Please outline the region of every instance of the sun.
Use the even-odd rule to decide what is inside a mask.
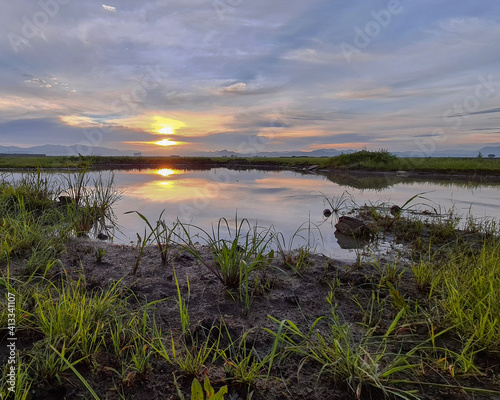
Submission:
[[[184,122],[178,120],[167,118],[160,116],[154,116],[151,121],[150,126],[152,131],[157,134],[174,134],[176,130],[177,130],[186,126]]]
[[[174,132],[174,128],[170,126],[165,126],[157,131],[158,133],[165,134],[173,134]]]
[[[181,121],[175,120],[158,116],[153,117],[152,129],[155,134],[170,135],[175,134],[177,129],[184,127],[186,125]],[[170,146],[177,145],[178,142],[166,138],[159,141],[153,143],[160,146]]]
[[[163,140],[155,142],[156,145],[165,146],[169,146],[176,145],[177,143],[177,142],[169,140],[170,139],[163,139]]]

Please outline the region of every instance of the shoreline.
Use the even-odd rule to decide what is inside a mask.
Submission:
[[[446,172],[439,170],[406,170],[390,171],[367,169],[335,168],[315,168],[298,166],[263,164],[211,163],[202,164],[196,163],[171,163],[160,162],[151,164],[138,164],[134,163],[126,164],[121,163],[111,164],[99,164],[89,166],[88,171],[117,171],[144,170],[160,168],[167,168],[191,170],[209,170],[217,168],[224,168],[232,170],[288,171],[306,175],[339,176],[344,176],[348,175],[362,178],[377,177],[382,177],[419,180],[451,180],[464,181],[482,183],[500,183],[500,172],[494,171],[480,171],[458,172],[454,171]],[[77,172],[81,170],[82,166],[71,166],[69,167],[41,167],[41,170],[47,172]],[[0,173],[19,172],[32,172],[38,169],[35,167],[0,167]]]
[[[0,157],[0,170],[31,170],[40,168],[46,170],[59,169],[63,170],[83,168],[99,170],[116,169],[175,168],[198,169],[209,169],[221,167],[232,169],[289,170],[310,173],[317,173],[338,174],[343,173],[358,174],[394,174],[403,177],[419,178],[423,177],[442,178],[478,179],[478,177],[487,177],[494,180],[500,175],[500,158],[487,158],[479,157],[473,158],[441,157],[399,158],[382,149],[377,152],[362,150],[357,152],[330,157],[222,157],[178,157],[156,156],[66,156],[29,157]]]

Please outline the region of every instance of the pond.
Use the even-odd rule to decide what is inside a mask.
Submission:
[[[272,229],[283,234],[284,247],[295,249],[308,243],[316,252],[341,260],[355,260],[361,252],[365,254],[391,252],[393,244],[390,238],[363,246],[349,238],[336,235],[334,226],[339,216],[334,214],[327,219],[323,214],[323,209],[332,208],[332,203],[342,203],[341,215],[365,205],[374,205],[388,208],[394,204],[402,206],[415,195],[422,194],[406,205],[409,213],[425,209],[437,215],[445,215],[452,209],[456,215],[471,215],[476,219],[500,218],[498,203],[500,183],[478,183],[454,180],[450,177],[444,180],[412,179],[394,174],[324,173],[315,173],[308,171],[283,171],[217,168],[200,170],[192,169],[165,169],[119,170],[88,173],[90,180],[100,175],[105,179],[113,173],[116,190],[123,192],[122,198],[113,206],[119,228],[113,232],[112,241],[121,244],[137,244],[138,235],[144,238],[146,224],[134,211],[141,213],[154,225],[163,211],[162,218],[169,227],[178,219],[185,224],[190,224],[189,233],[197,242],[206,243],[203,236],[194,236],[200,232],[197,226],[211,233],[221,218],[226,218],[232,228],[237,220],[247,219],[250,225]],[[65,182],[66,173],[50,173],[54,180]],[[14,173],[12,179],[17,179],[22,174]]]
[[[392,175],[384,176],[326,175],[287,171],[236,170],[217,168],[209,170],[177,170],[171,169],[115,171],[114,177],[117,190],[123,190],[123,197],[114,207],[121,229],[114,236],[115,243],[137,243],[137,233],[144,237],[145,222],[136,214],[124,214],[129,211],[138,211],[154,223],[164,209],[163,219],[170,225],[178,218],[184,223],[190,223],[209,231],[224,216],[233,227],[236,216],[240,222],[244,217],[251,223],[267,228],[272,226],[277,232],[282,232],[287,242],[293,238],[293,248],[308,242],[319,252],[337,259],[348,260],[355,259],[359,251],[340,241],[334,236],[336,217],[324,218],[323,210],[330,207],[324,196],[330,199],[351,196],[357,206],[387,203],[401,206],[415,195],[423,193],[421,198],[414,199],[409,205],[412,209],[425,208],[444,214],[452,209],[459,215],[471,214],[478,219],[489,217],[500,217],[498,203],[500,184],[496,183],[482,184],[449,180],[434,181],[416,180]],[[385,247],[383,242],[379,251]],[[299,229],[299,235],[294,235]]]

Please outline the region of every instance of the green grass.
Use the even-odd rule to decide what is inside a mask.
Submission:
[[[357,152],[348,154],[344,154],[333,157],[329,160],[328,165],[332,167],[349,168],[373,169],[386,170],[395,170],[399,164],[399,159],[387,151],[382,150],[377,152],[373,152],[365,150]]]
[[[387,171],[408,171],[437,172],[445,174],[462,173],[492,173],[500,170],[500,159],[474,158],[438,157],[416,158],[399,158],[389,153],[385,150],[381,150],[377,152],[363,150],[350,154],[344,154],[328,159],[327,166],[340,169],[353,169]]]
[[[417,158],[399,159],[399,169],[413,171],[436,171],[448,174],[469,172],[486,173],[492,173],[500,170],[500,159],[494,159],[460,158],[437,158]]]
[[[205,374],[203,389],[200,383],[197,379],[193,379],[191,387],[191,400],[224,400],[224,395],[228,392],[227,386],[224,386],[216,393],[210,382],[209,378]],[[174,375],[174,380],[180,400],[185,400],[185,397],[179,389]],[[204,397],[206,393],[206,398]]]
[[[368,333],[359,340],[355,340],[351,329],[349,325],[341,323],[334,306],[331,318],[317,318],[308,329],[304,330],[289,320],[280,321],[272,319],[278,326],[276,332],[269,330],[275,337],[276,347],[281,349],[281,358],[296,354],[303,358],[298,367],[299,373],[307,361],[315,361],[319,366],[318,379],[324,375],[330,376],[334,381],[343,380],[359,399],[364,388],[368,385],[381,390],[384,395],[391,395],[402,399],[416,398],[413,393],[393,387],[394,381],[412,373],[419,366],[412,358],[417,351],[416,347],[404,352],[390,350],[389,338],[401,319],[403,312],[399,312],[392,323],[383,336],[375,337]],[[324,334],[317,327],[324,322],[328,328]]]
[[[2,156],[0,159],[0,168],[12,168],[17,169],[28,168],[32,169],[35,168],[79,168],[84,166],[86,162],[81,158],[75,156],[69,157],[60,156],[52,157],[14,157]]]
[[[227,219],[221,218],[218,222],[216,227],[212,227],[211,233],[193,225],[178,223],[183,230],[182,235],[176,235],[183,248],[201,262],[226,287],[230,289],[239,288],[242,283],[248,283],[249,275],[268,266],[269,260],[267,253],[272,238],[271,229],[264,229],[251,225],[247,219],[238,220],[236,215],[233,228]],[[207,259],[192,242],[188,228],[193,228],[198,231],[197,235],[201,235],[209,248],[214,259],[213,262]]]
[[[500,241],[497,239],[485,241],[480,251],[471,254],[463,251],[463,247],[457,246],[452,249],[446,260],[430,267],[425,262],[416,268],[417,273],[424,282],[432,296],[437,301],[445,319],[457,329],[464,343],[473,342],[473,349],[480,349],[497,350],[500,346]]]
[[[61,243],[65,241],[72,229],[70,218],[66,218],[53,201],[58,189],[47,179],[42,177],[40,173],[24,175],[20,180],[13,182],[3,180],[0,184],[0,263],[10,264],[11,259],[24,258],[28,260],[25,267],[32,272],[41,265],[50,263],[58,252],[62,250]]]
[[[49,178],[40,171],[26,173],[15,179],[7,175],[0,178],[0,264],[8,265],[17,260],[27,260],[24,266],[27,273],[46,270],[46,265],[53,265],[59,253],[64,250],[64,244],[72,235],[87,235],[90,231],[97,232],[107,231],[106,227],[115,223],[112,206],[121,196],[113,189],[113,178],[112,174],[105,178],[100,174],[91,180],[88,176],[86,167],[76,173],[67,175],[62,183],[53,178]],[[56,199],[63,194],[71,197],[70,201],[63,203]]]
[[[142,237],[137,233],[138,237],[140,237],[140,250],[131,274],[135,275],[140,264],[141,259],[146,245],[153,243],[156,244],[163,266],[165,266],[172,261],[171,247],[174,243],[174,236],[175,238],[177,228],[181,229],[178,221],[174,223],[172,227],[168,226],[164,219],[162,219],[165,209],[160,214],[155,226],[141,213],[137,211],[129,211],[124,214],[136,213],[146,224],[147,228],[149,228],[149,234],[146,228]]]

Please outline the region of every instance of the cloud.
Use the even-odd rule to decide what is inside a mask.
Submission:
[[[282,56],[283,60],[297,61],[306,63],[336,65],[337,64],[344,64],[346,60],[345,56],[340,52],[336,50],[335,52],[331,51],[323,51],[310,48],[291,50]],[[357,62],[366,62],[373,58],[369,53],[358,53],[355,58]]]
[[[89,117],[83,116],[78,116],[66,115],[60,117],[60,121],[64,124],[68,126],[72,126],[76,127],[85,128],[99,126],[99,124],[93,119]]]
[[[498,113],[500,112],[500,108],[492,108],[494,109],[490,109],[474,112],[469,113],[466,115],[479,115],[483,114]]]
[[[339,47],[342,42],[353,43],[356,27],[363,29],[373,18],[371,11],[380,9],[380,3],[372,0],[355,4],[323,1],[311,2],[292,0],[286,4],[261,0],[223,3],[228,7],[216,10],[212,1],[200,0],[120,0],[119,13],[114,6],[86,1],[59,5],[58,10],[50,15],[37,2],[18,0],[0,14],[0,88],[0,119],[8,123],[18,121],[19,127],[1,124],[2,141],[30,144],[42,138],[53,140],[79,140],[78,131],[103,126],[110,127],[102,143],[119,146],[126,141],[151,141],[150,132],[141,124],[155,114],[187,123],[177,133],[193,146],[215,150],[220,146],[236,148],[242,141],[275,135],[266,147],[291,150],[329,145],[335,135],[360,135],[355,138],[337,137],[337,143],[389,143],[396,150],[414,146],[415,136],[428,134],[436,128],[448,128],[442,114],[474,93],[478,76],[494,75],[493,82],[498,82],[500,24],[490,16],[497,0],[486,0],[473,6],[464,2],[441,2],[429,13],[429,2],[406,2],[402,13],[393,16],[390,23],[360,51],[354,63],[348,65]],[[497,105],[492,97],[483,99],[473,118],[463,119],[463,134],[452,136],[442,146],[467,141],[468,132],[489,127]],[[47,20],[31,33],[25,23],[40,13],[47,13]],[[22,39],[16,50],[10,41],[15,34]],[[35,119],[40,121],[37,138],[33,135]]]
[[[110,12],[114,12],[116,11],[116,7],[105,5],[103,3],[102,8],[106,11]]]
[[[32,146],[36,145],[55,144],[69,145],[77,143],[85,138],[82,129],[68,126],[56,119],[50,118],[35,118],[31,119],[21,119],[0,124],[0,128],[2,143],[8,143],[14,145],[28,145]]]
[[[357,90],[345,91],[327,94],[324,97],[334,99],[357,100],[376,99],[382,98],[386,98],[391,92],[391,87],[378,87],[362,90]]]
[[[247,84],[243,82],[239,82],[226,87],[222,89],[221,88],[221,92],[226,93],[240,93],[245,92],[247,88]]]

